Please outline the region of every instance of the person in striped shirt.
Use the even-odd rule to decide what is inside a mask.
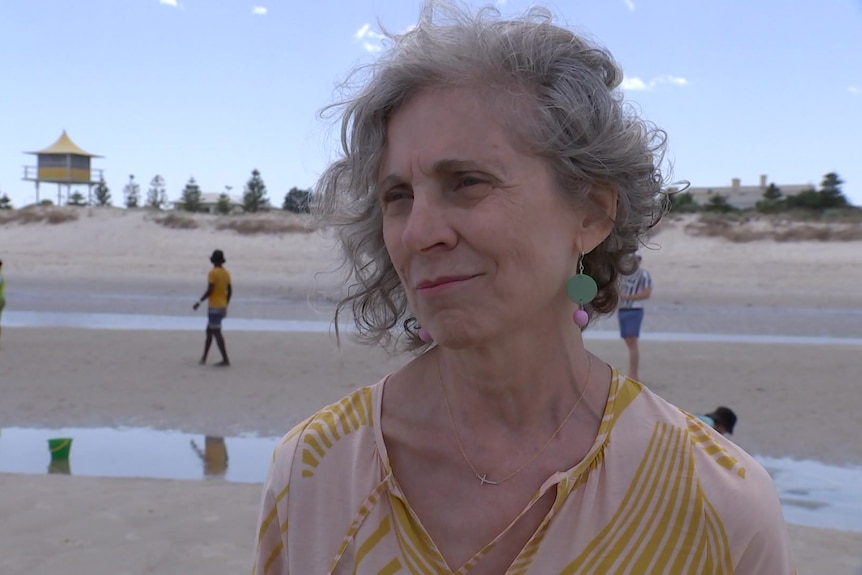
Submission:
[[[617,313],[619,322],[620,334],[627,346],[629,357],[629,368],[627,375],[635,380],[639,380],[639,349],[638,342],[644,314],[643,302],[652,295],[652,281],[650,273],[642,266],[642,256],[638,251],[634,255],[637,261],[637,267],[633,274],[622,276],[620,290],[621,302]]]

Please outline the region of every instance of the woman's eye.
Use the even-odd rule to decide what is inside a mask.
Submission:
[[[473,176],[463,176],[459,181],[460,187],[469,187],[479,185],[485,184],[485,181],[477,177]]]
[[[384,203],[390,203],[405,199],[409,199],[411,197],[408,191],[401,188],[394,188],[389,190],[384,194],[383,199]]]

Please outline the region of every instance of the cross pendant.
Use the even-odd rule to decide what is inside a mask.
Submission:
[[[486,484],[493,485],[498,485],[498,482],[487,479],[487,474],[478,475],[477,473],[477,477],[480,481],[481,486],[482,485]]]

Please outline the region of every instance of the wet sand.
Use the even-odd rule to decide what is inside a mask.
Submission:
[[[121,331],[70,329],[16,328],[5,330],[0,365],[3,394],[0,417],[6,427],[148,427],[227,436],[251,432],[266,436],[279,435],[319,407],[377,379],[404,361],[345,341],[339,351],[329,334],[231,332],[225,328],[234,365],[229,370],[196,365],[203,335],[195,332]],[[60,565],[75,567],[65,572],[129,572],[238,573],[247,568],[260,485],[227,484],[218,480],[184,481],[0,474],[0,507],[12,514],[0,526],[0,573],[51,573]],[[862,443],[841,440],[855,436],[860,424],[853,414],[862,412],[853,365],[859,351],[856,347],[644,342],[643,379],[665,398],[691,411],[703,411],[721,403],[734,406],[740,418],[734,439],[754,454],[819,460],[836,464],[862,464]],[[801,573],[851,573],[862,564],[862,533],[841,532],[789,525]],[[588,340],[589,349],[610,363],[621,365],[626,356],[621,342]],[[128,566],[126,571],[112,571],[119,561]],[[824,377],[822,365],[830,365],[830,377]],[[833,397],[846,398],[838,406]]]
[[[406,359],[344,342],[339,350],[329,334],[231,332],[231,318],[330,320],[333,299],[343,288],[331,275],[317,276],[315,271],[335,268],[327,240],[314,234],[241,236],[204,227],[197,230],[166,230],[147,220],[145,214],[94,210],[93,215],[62,225],[0,226],[8,312],[161,314],[194,317],[189,306],[203,292],[208,254],[215,246],[225,250],[237,295],[224,329],[234,365],[228,370],[197,366],[203,332],[142,331],[4,327],[0,349],[0,421],[3,427],[148,427],[226,436],[247,432],[268,436],[280,435],[317,408],[383,376]],[[642,351],[642,380],[667,399],[690,411],[706,411],[720,404],[732,406],[740,418],[734,439],[753,454],[816,460],[838,465],[862,465],[862,442],[855,440],[862,425],[862,394],[858,394],[860,345],[699,342],[649,340],[650,332],[770,334],[862,338],[858,288],[862,283],[862,266],[858,266],[859,242],[842,244],[757,242],[742,244],[686,236],[679,222],[660,232],[644,259],[656,282],[655,297],[649,302]],[[0,574],[49,573],[245,573],[249,567],[260,486],[220,482],[0,474]],[[862,568],[862,534],[788,525],[801,573],[859,573]],[[613,366],[626,366],[625,348],[618,340],[588,339],[588,348]],[[596,323],[599,331],[615,330],[613,318]]]

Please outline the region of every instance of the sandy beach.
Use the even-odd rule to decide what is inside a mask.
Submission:
[[[332,302],[345,288],[332,270],[338,265],[329,239],[316,232],[248,235],[216,229],[215,218],[199,217],[197,229],[163,228],[143,211],[82,209],[77,220],[55,224],[0,224],[0,254],[7,283],[0,356],[0,428],[139,427],[221,436],[279,436],[316,409],[357,388],[374,382],[408,358],[356,345],[346,336],[338,348],[333,334],[233,329],[230,321],[331,320]],[[645,320],[641,375],[644,383],[675,404],[695,413],[723,404],[733,407],[740,419],[734,440],[754,455],[817,461],[838,466],[862,466],[862,394],[858,394],[862,335],[860,242],[733,242],[687,235],[682,219],[665,224],[644,251],[644,262],[657,283]],[[149,573],[219,574],[247,573],[250,563],[260,485],[254,483],[0,473],[0,574]],[[229,369],[197,366],[205,317],[190,308],[204,290],[209,254],[215,248],[224,249],[236,292],[224,330],[234,365]],[[862,569],[862,533],[788,524],[800,573],[859,574]],[[199,330],[166,330],[154,325],[133,329],[87,329],[51,321],[75,314],[115,314],[119,317],[174,317],[201,324]],[[616,328],[614,317],[599,321],[587,333],[588,349],[614,366],[626,366],[625,346],[610,335]]]

